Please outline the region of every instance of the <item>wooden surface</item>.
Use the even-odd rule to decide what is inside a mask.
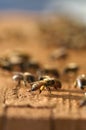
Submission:
[[[62,80],[62,89],[58,91],[54,91],[53,89],[51,94],[50,95],[48,91],[44,91],[39,95],[38,91],[36,92],[31,93],[27,91],[29,88],[29,86],[25,88],[22,84],[20,88],[21,89],[17,90],[16,91],[15,84],[12,80],[12,74],[9,73],[4,71],[0,70],[0,130],[58,130],[86,130],[86,107],[81,108],[80,109],[78,104],[82,98],[84,94],[84,92],[77,88],[74,88],[72,84],[74,82],[63,82]],[[51,48],[48,49],[44,47],[40,47],[40,45],[36,46],[38,45],[31,44],[28,48],[22,45],[21,48],[23,48],[28,54],[30,53],[42,64],[49,64],[53,66],[58,68],[61,72],[64,67],[64,65],[68,63],[73,61],[78,63],[80,65],[81,69],[79,73],[79,74],[84,73],[86,73],[86,60],[84,57],[86,56],[86,52],[84,51],[77,51],[76,53],[76,50],[69,51],[69,56],[67,60],[62,63],[60,63],[57,61],[52,61],[49,59],[49,55],[53,49]],[[11,46],[11,51],[16,47]],[[31,51],[31,48],[34,48],[34,51]],[[2,45],[2,50],[4,47],[4,45]]]

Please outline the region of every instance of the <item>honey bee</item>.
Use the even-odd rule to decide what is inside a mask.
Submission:
[[[38,71],[38,75],[45,75],[54,76],[55,78],[59,78],[60,76],[59,71],[55,68],[50,68],[46,67]]]
[[[65,74],[72,73],[77,73],[79,69],[79,66],[75,63],[69,63],[64,69],[63,73]]]
[[[11,71],[12,69],[12,67],[11,63],[10,63],[8,58],[6,57],[1,57],[0,60],[0,68],[4,70]]]
[[[21,72],[27,71],[26,68],[26,64],[30,58],[31,57],[27,54],[22,52],[16,51],[15,51],[8,56],[9,62],[10,62],[12,66],[12,70],[15,71],[23,71]]]
[[[51,87],[54,87],[56,90],[61,88],[62,86],[61,82],[55,78],[44,78],[43,80],[37,81],[32,83],[32,87],[30,91],[29,89],[30,93],[31,91],[35,91],[39,89],[39,93],[40,93],[45,89],[49,91],[51,94]]]
[[[33,76],[32,74],[28,72],[22,73],[18,72],[20,73],[15,74],[12,78],[13,80],[17,81],[17,83],[16,87],[20,86],[20,85],[23,80],[23,82],[26,87],[28,82],[29,83],[36,81],[35,80],[34,74]]]
[[[22,80],[23,82],[23,73],[19,73],[15,74],[12,78],[13,80],[17,82],[17,83],[16,87],[20,86],[21,82]]]
[[[79,108],[80,107],[86,106],[86,93],[85,93],[83,98],[82,99],[79,104]]]
[[[79,87],[81,89],[85,89],[86,85],[86,75],[84,74],[81,75],[76,79],[74,83],[74,87]]]
[[[36,60],[32,59],[31,58],[28,62],[27,66],[29,70],[30,69],[36,70],[40,69],[40,65]]]
[[[53,59],[51,60],[55,60],[66,59],[68,57],[68,53],[66,48],[62,47],[53,51],[50,57]]]
[[[78,72],[80,68],[78,64],[73,62],[69,63],[68,63],[63,70],[63,71],[62,75],[64,80],[69,82],[70,81],[75,80],[75,79],[78,74]]]

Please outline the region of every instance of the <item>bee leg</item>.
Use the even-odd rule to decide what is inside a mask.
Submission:
[[[86,99],[84,99],[80,102],[79,107],[82,107],[86,105]]]
[[[74,85],[74,88],[78,87],[77,86],[77,82],[75,81],[73,85]]]
[[[27,85],[26,80],[24,80],[24,85],[26,88]]]
[[[39,94],[44,90],[45,86],[41,86],[39,90]]]
[[[84,88],[85,87],[81,86],[81,89],[84,90]]]
[[[60,83],[59,85],[55,85],[53,86],[55,89],[56,90],[60,89],[61,87]]]
[[[16,86],[18,88],[19,87],[21,82],[19,81],[21,80],[19,80]]]
[[[45,88],[50,92],[51,95],[51,90],[49,86]]]
[[[14,91],[14,95],[15,93],[17,98],[18,98],[18,91],[20,88],[21,81],[19,80],[17,84],[15,89],[12,91]]]
[[[55,86],[54,87],[57,91],[57,86]]]

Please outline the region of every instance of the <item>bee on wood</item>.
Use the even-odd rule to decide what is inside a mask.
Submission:
[[[18,88],[23,80],[23,82],[26,87],[28,82],[29,83],[36,81],[35,80],[34,74],[33,76],[32,74],[28,72],[22,73],[18,72],[20,73],[15,74],[12,78],[13,80],[17,82],[16,88],[17,86]]]
[[[78,76],[74,83],[74,87],[79,87],[81,89],[85,89],[86,85],[86,75],[85,74],[81,74],[83,75]]]
[[[11,63],[10,63],[8,58],[6,57],[1,57],[0,60],[0,68],[4,70],[11,71],[12,71],[12,67]]]
[[[25,65],[28,61],[30,57],[26,54],[21,52],[14,52],[10,55],[9,55],[8,59],[9,57],[9,62],[11,63],[12,67],[13,70],[16,71],[22,71],[22,72],[26,71],[26,69]]]
[[[12,78],[13,80],[17,82],[16,88],[17,87],[19,87],[21,83],[22,80],[23,82],[23,73],[19,73],[15,74]]]
[[[30,59],[29,61],[25,63],[25,67],[27,71],[31,71],[30,72],[35,74],[40,68],[40,64],[35,60],[34,59]]]
[[[50,68],[46,67],[38,71],[38,75],[46,75],[51,76],[57,78],[61,77],[60,76],[60,75],[57,69],[55,68]]]
[[[63,70],[62,76],[68,81],[72,79],[75,79],[77,75],[79,70],[79,66],[75,63],[69,63],[68,66],[67,64]]]
[[[72,73],[77,73],[78,69],[79,71],[79,66],[75,63],[69,63],[64,69],[63,73],[65,74]]]
[[[49,91],[50,93],[51,91],[51,87],[55,88],[56,90],[61,88],[62,86],[61,82],[58,80],[54,78],[44,78],[43,80],[37,81],[33,83],[32,82],[32,87],[30,91],[29,89],[30,92],[33,91],[39,90],[39,94],[40,93],[45,89]]]
[[[51,55],[51,58],[54,60],[66,59],[68,56],[67,49],[63,47],[62,47],[58,49],[53,51]]]
[[[83,98],[82,99],[79,104],[79,108],[80,107],[86,106],[86,93],[85,93]]]
[[[39,63],[35,60],[34,59],[30,59],[28,63],[28,68],[31,69],[35,69],[36,70],[40,68],[40,67]]]

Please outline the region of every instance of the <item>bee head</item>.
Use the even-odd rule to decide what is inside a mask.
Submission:
[[[46,85],[53,85],[55,83],[54,79],[48,79],[46,83]]]

